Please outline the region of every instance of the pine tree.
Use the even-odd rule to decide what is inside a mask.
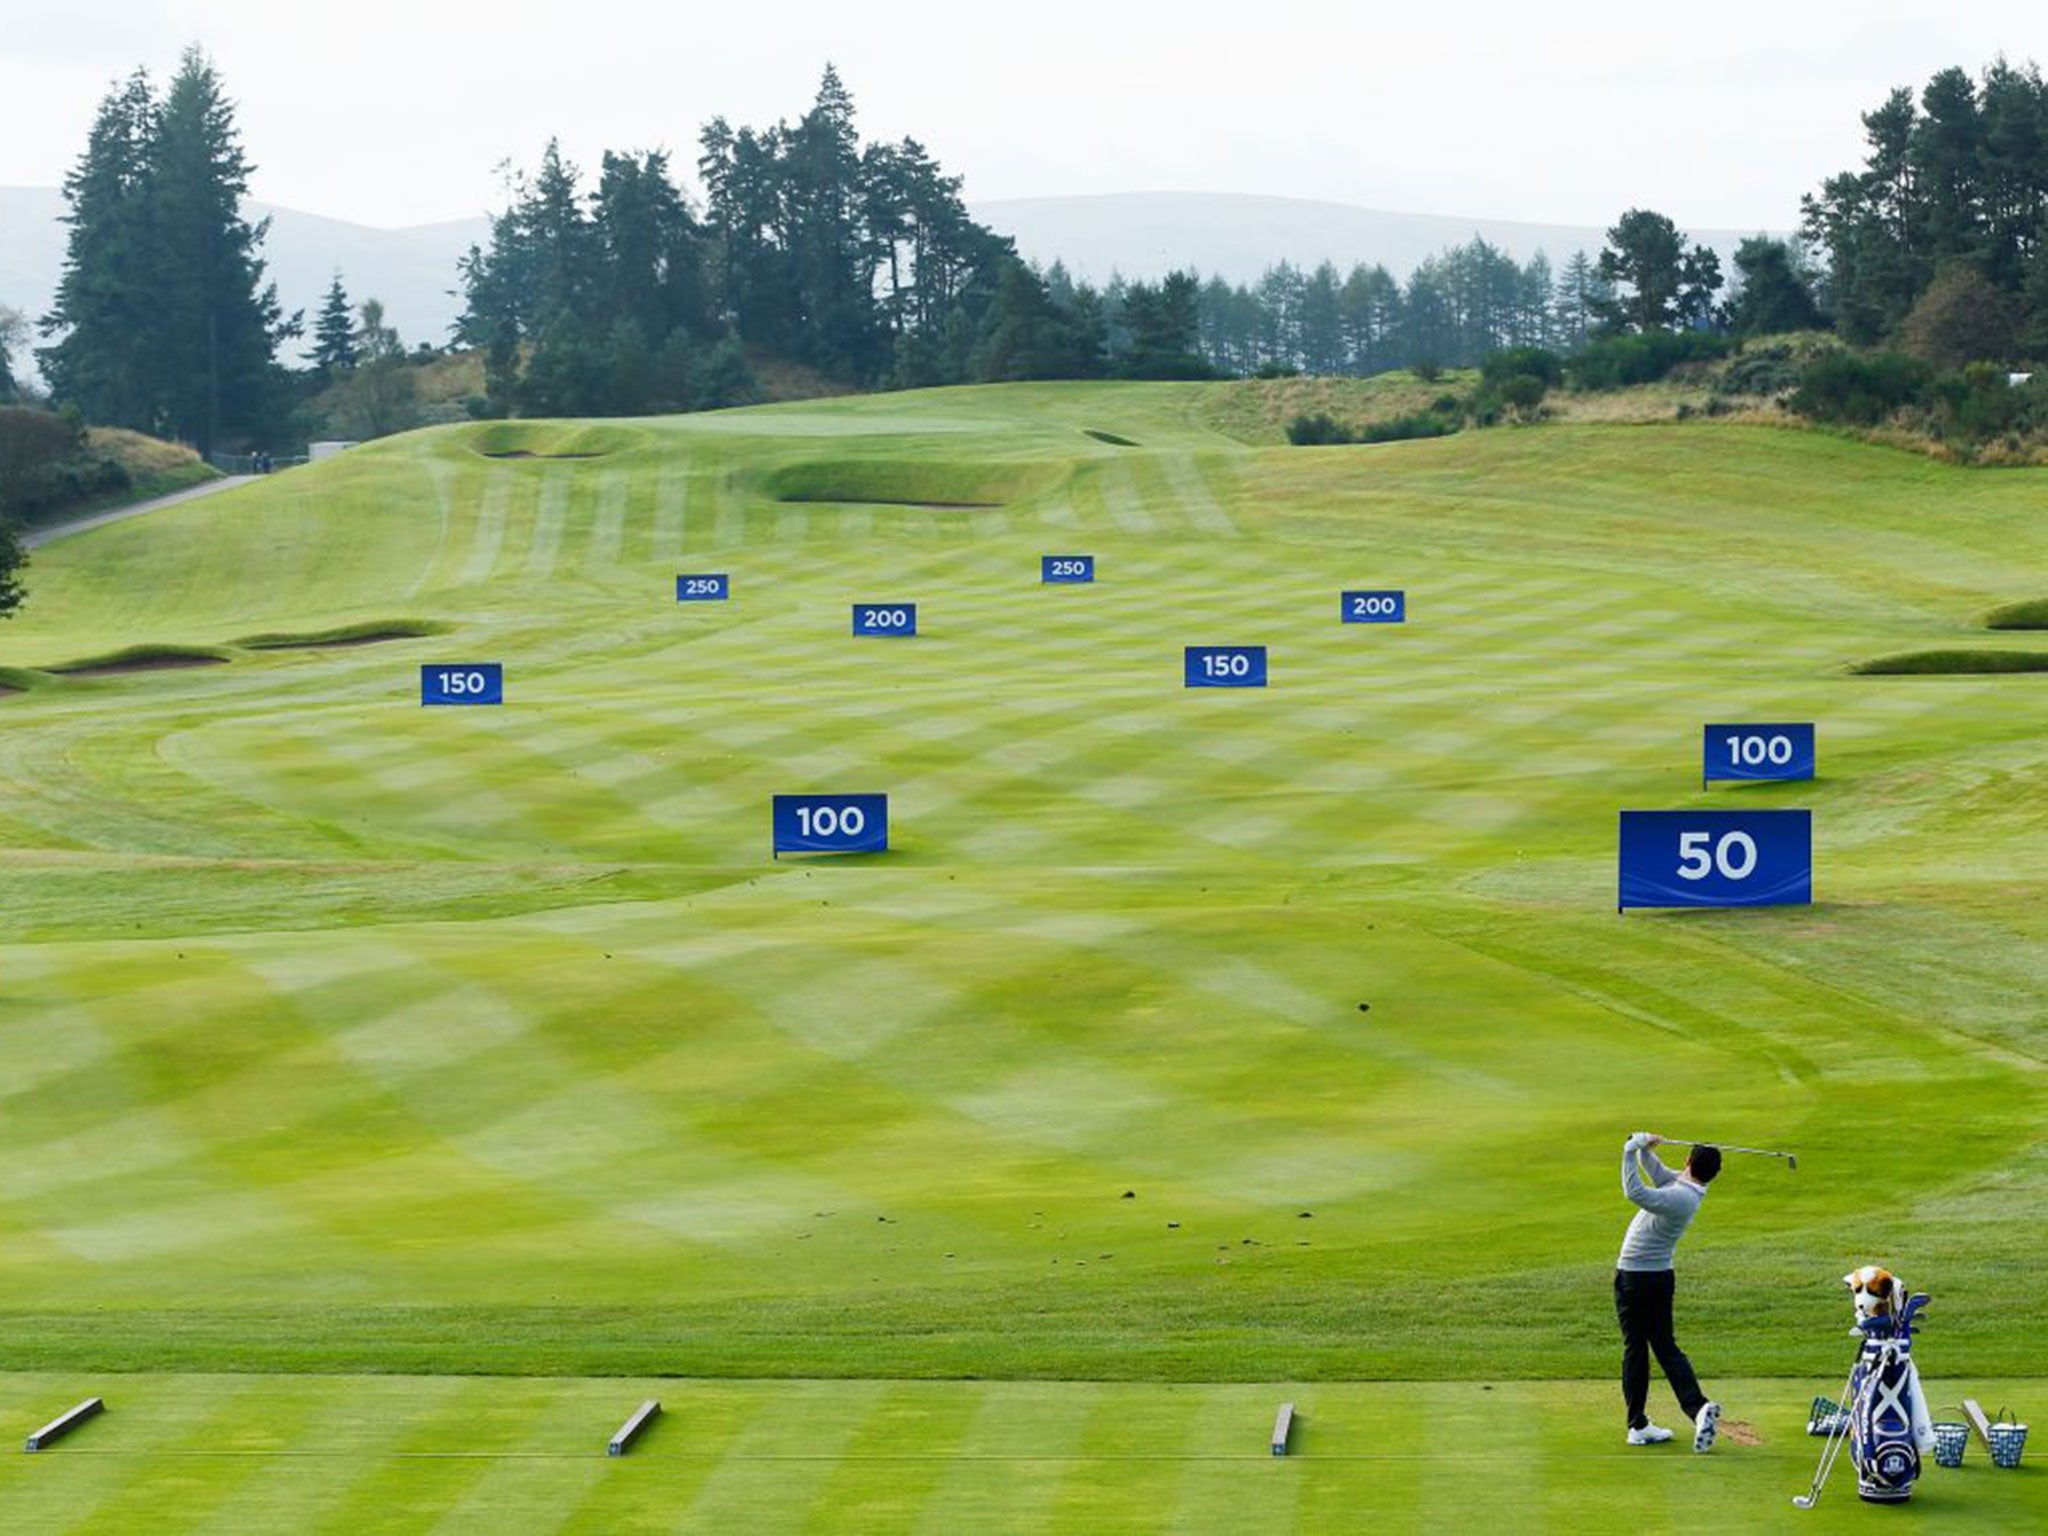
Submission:
[[[314,368],[330,379],[347,372],[357,364],[359,352],[352,308],[339,271],[334,274],[314,327],[315,346],[311,360]]]
[[[274,287],[262,285],[264,266],[258,251],[269,221],[251,225],[239,214],[251,169],[242,152],[230,103],[210,62],[196,47],[186,50],[157,117],[145,161],[149,226],[157,257],[160,350],[154,354],[159,407],[168,429],[208,452],[224,433],[257,429],[274,400],[274,351],[279,340],[297,329],[282,322]]]
[[[145,165],[159,110],[147,72],[138,70],[102,99],[85,148],[63,185],[69,234],[63,272],[52,311],[39,322],[43,334],[58,338],[38,352],[39,363],[56,401],[75,405],[90,421],[148,431],[158,427],[156,400],[149,375],[161,341]]]
[[[1627,289],[1599,302],[1598,310],[1602,319],[1618,328],[1647,332],[1669,328],[1679,312],[1680,292],[1686,281],[1684,238],[1669,218],[1652,210],[1630,209],[1607,232],[1608,245],[1600,254],[1596,270],[1603,282]],[[1718,287],[1718,266],[1712,275]]]

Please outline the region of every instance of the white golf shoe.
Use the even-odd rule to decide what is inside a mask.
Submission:
[[[1632,1428],[1627,1431],[1627,1443],[1631,1445],[1645,1445],[1669,1442],[1674,1438],[1672,1431],[1650,1422],[1639,1428]]]
[[[1716,1439],[1718,1422],[1721,1412],[1721,1404],[1710,1400],[1704,1404],[1694,1420],[1696,1430],[1693,1446],[1694,1453],[1705,1453],[1711,1449]]]

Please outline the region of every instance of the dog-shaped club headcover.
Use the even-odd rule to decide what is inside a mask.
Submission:
[[[1852,1337],[1865,1337],[1864,1323],[1873,1318],[1897,1318],[1907,1298],[1907,1289],[1902,1279],[1880,1266],[1867,1264],[1842,1278],[1852,1294],[1856,1324],[1850,1331]]]

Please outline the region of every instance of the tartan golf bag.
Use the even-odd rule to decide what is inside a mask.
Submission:
[[[1897,1317],[1875,1316],[1860,1323],[1864,1336],[1847,1397],[1849,1451],[1857,1475],[1859,1496],[1869,1502],[1898,1503],[1908,1500],[1920,1474],[1923,1454],[1931,1454],[1935,1445],[1933,1426],[1911,1351],[1913,1322],[1929,1298],[1920,1294],[1910,1298]]]

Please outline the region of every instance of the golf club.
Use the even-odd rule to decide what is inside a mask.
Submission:
[[[1792,1502],[1795,1507],[1806,1509],[1814,1507],[1847,1440],[1851,1421],[1861,1392],[1852,1393],[1851,1388],[1857,1387],[1856,1374],[1853,1369],[1841,1395],[1842,1407],[1830,1428],[1815,1475],[1806,1494],[1793,1496]]]
[[[1784,1152],[1735,1146],[1700,1139],[1664,1136],[1659,1139],[1667,1143],[1687,1145],[1715,1145],[1723,1152],[1765,1156],[1784,1159],[1790,1170],[1796,1171],[1797,1165],[1796,1154]]]

